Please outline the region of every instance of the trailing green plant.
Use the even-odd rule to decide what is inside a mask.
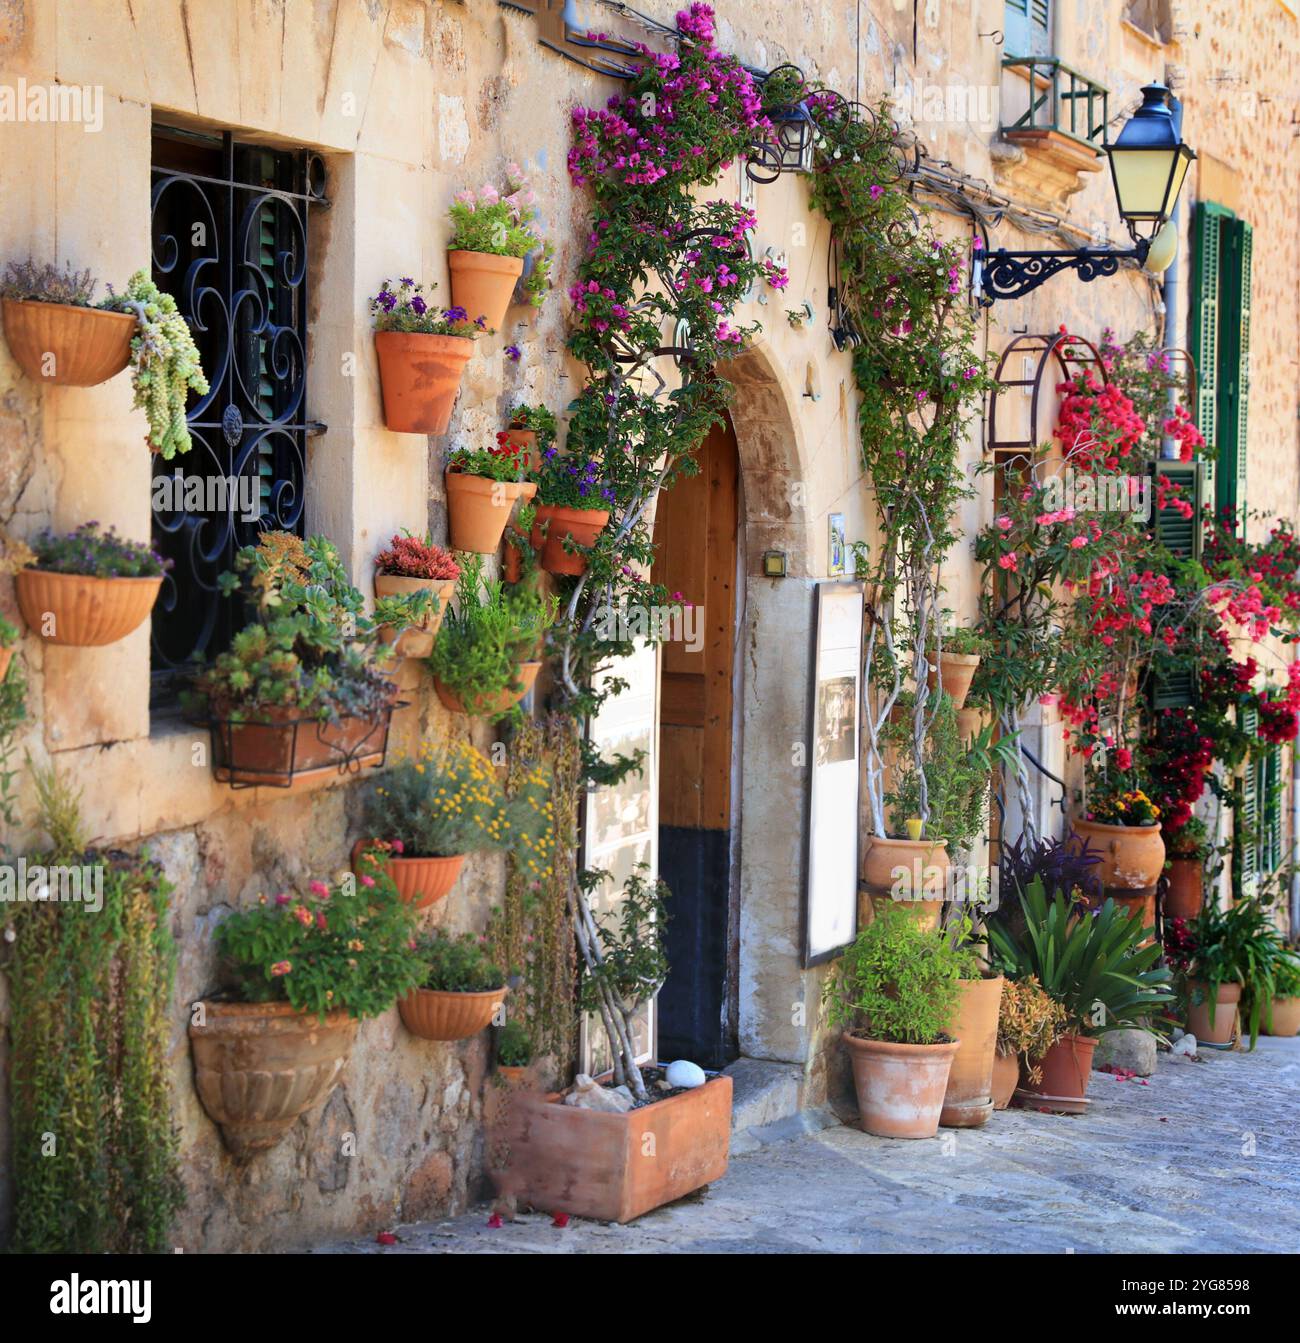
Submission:
[[[495,1032],[497,1062],[499,1066],[510,1067],[526,1067],[532,1062],[533,1050],[531,1037],[525,1025],[517,1020],[511,1019],[502,1024]]]
[[[546,295],[552,286],[552,274],[555,258],[555,249],[553,243],[548,240],[532,255],[531,265],[525,262],[525,272],[520,282],[520,287],[528,303],[535,308],[539,308],[543,305]]]
[[[324,1017],[329,1011],[342,1010],[359,1019],[377,1016],[420,982],[423,964],[415,945],[417,923],[414,907],[402,901],[382,866],[368,865],[374,871],[330,885],[317,879],[310,883],[306,894],[283,892],[269,899],[264,894],[256,905],[229,913],[216,928],[215,941],[236,1000],[250,1003],[289,1002],[295,1010]]]
[[[1300,955],[1294,947],[1285,946],[1280,950],[1273,972],[1274,999],[1282,999],[1300,997]],[[1271,1029],[1271,1015],[1269,1025]]]
[[[1167,857],[1171,859],[1181,859],[1203,861],[1208,858],[1212,850],[1205,821],[1200,816],[1192,816],[1176,830],[1164,832]]]
[[[488,938],[467,933],[455,936],[433,928],[421,935],[417,942],[416,953],[420,960],[423,972],[418,986],[429,990],[447,992],[483,992],[501,988],[506,984],[507,975],[494,961]]]
[[[907,910],[887,905],[858,935],[837,962],[822,994],[828,1025],[870,1039],[894,1043],[929,1045],[942,1040],[961,995],[961,979],[979,977],[979,962],[971,947],[957,946],[941,933],[926,927]]]
[[[17,626],[2,616],[0,616],[0,649],[10,648],[16,645],[22,635]]]
[[[1156,966],[1162,950],[1157,942],[1141,945],[1149,930],[1110,898],[1096,911],[1056,890],[1049,898],[1042,879],[1036,876],[1018,896],[1024,921],[1014,928],[1000,922],[989,924],[988,934],[995,965],[1010,979],[1036,978],[1044,991],[1065,1008],[1068,1032],[1093,1037],[1120,1026],[1150,1028],[1149,1020],[1174,997],[1168,987],[1171,971]]]
[[[89,1254],[168,1251],[172,1219],[183,1202],[170,1085],[171,1000],[176,952],[171,930],[170,885],[149,856],[85,849],[77,788],[52,767],[29,766],[51,851],[31,856],[28,863],[81,870],[83,899],[24,901],[6,906],[11,1043],[12,1148],[16,1191],[12,1248],[21,1252]],[[86,880],[100,882],[97,899],[87,899]]]
[[[162,576],[173,564],[146,545],[119,537],[113,527],[102,530],[97,521],[88,521],[67,534],[58,534],[49,529],[41,531],[30,541],[33,557],[29,566],[43,571],[101,578],[126,578]]]
[[[1251,1049],[1255,1047],[1263,1014],[1269,1009],[1276,994],[1275,976],[1280,959],[1288,953],[1284,941],[1259,900],[1241,898],[1227,909],[1208,899],[1195,918],[1187,922],[1184,960],[1189,960],[1186,971],[1189,995],[1198,1002],[1203,994],[1210,1025],[1214,1026],[1219,986],[1231,983],[1242,985],[1241,1014],[1247,1024]]]
[[[17,825],[16,813],[17,799],[14,783],[19,771],[11,765],[18,729],[26,718],[26,703],[27,681],[16,657],[10,664],[8,671],[0,680],[0,820],[10,827]],[[7,845],[0,840],[0,852],[7,852]]]

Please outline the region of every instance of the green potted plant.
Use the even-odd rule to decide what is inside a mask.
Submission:
[[[524,445],[512,442],[508,435],[499,434],[495,445],[486,449],[457,448],[449,453],[444,477],[448,510],[449,544],[456,551],[484,554],[495,553],[516,501],[529,502],[537,491],[537,484],[529,479],[528,452]]]
[[[237,787],[252,784],[287,786],[298,776],[378,763],[384,752],[397,689],[385,672],[392,652],[379,639],[379,624],[365,613],[363,596],[350,583],[335,546],[324,537],[301,538],[284,532],[264,532],[257,543],[236,553],[233,569],[218,580],[225,595],[240,594],[253,619],[235,635],[230,649],[196,671],[186,704],[212,726],[216,777]]]
[[[33,633],[50,644],[86,647],[109,645],[129,635],[149,616],[170,563],[143,544],[121,539],[111,527],[104,531],[93,520],[64,535],[44,529],[28,545],[12,544],[6,549],[4,568],[14,573],[16,597],[24,620]]]
[[[597,460],[576,454],[562,454],[553,445],[542,452],[538,478],[538,502],[532,537],[534,548],[541,551],[541,567],[551,573],[578,576],[585,574],[587,562],[584,550],[592,547],[608,522],[615,491]]]
[[[487,183],[477,190],[467,189],[457,193],[449,210],[451,234],[447,248],[453,302],[475,318],[482,318],[491,329],[501,328],[516,284],[523,271],[525,257],[543,247],[542,240],[531,226],[536,217],[536,195],[519,166],[510,163],[506,168],[504,192]],[[529,301],[536,305],[544,291],[550,267],[550,254],[543,251],[534,266],[543,268],[529,290]]]
[[[1022,919],[1018,924],[991,922],[988,931],[994,962],[1007,978],[1019,981],[1032,977],[1065,1011],[1065,1026],[1059,1038],[1034,1065],[1040,1076],[1028,1078],[1023,1090],[1041,1099],[1044,1108],[1079,1112],[1087,1105],[1086,1094],[1097,1037],[1109,1030],[1126,1026],[1148,1028],[1151,1016],[1174,998],[1168,987],[1171,971],[1155,967],[1161,951],[1158,943],[1144,943],[1144,928],[1110,898],[1096,911],[1058,889],[1049,898],[1042,876],[1036,876],[1017,893]]]
[[[508,428],[497,434],[498,445],[522,457],[528,470],[535,472],[540,464],[541,455],[553,445],[559,429],[555,414],[547,407],[518,403],[509,411]]]
[[[1142,788],[1133,771],[1105,767],[1091,771],[1087,782],[1085,813],[1071,822],[1072,831],[1100,853],[1097,872],[1105,895],[1124,905],[1141,926],[1154,927],[1156,887],[1165,864],[1165,847],[1159,825],[1161,811]]]
[[[962,710],[981,659],[991,648],[990,640],[973,629],[964,627],[951,627],[944,630],[939,638],[931,642],[927,652],[928,669],[927,678],[931,693],[941,684],[944,694],[951,699],[955,710]]]
[[[1193,816],[1180,827],[1163,832],[1167,856],[1168,884],[1163,912],[1166,918],[1194,919],[1201,910],[1203,899],[1204,865],[1210,853],[1206,823],[1199,817]]]
[[[1300,1033],[1300,953],[1293,947],[1281,945],[1273,971],[1273,995],[1264,1028],[1268,1035],[1280,1037],[1292,1037]]]
[[[533,1060],[533,1046],[531,1037],[526,1027],[519,1021],[507,1020],[495,1032],[497,1074],[507,1085],[518,1085],[524,1081],[528,1067]]]
[[[353,888],[313,880],[306,894],[281,893],[229,914],[217,925],[215,940],[225,974],[226,992],[196,1004],[189,1026],[197,1092],[207,1114],[220,1126],[228,1149],[241,1158],[277,1144],[297,1119],[328,1096],[349,1056],[358,1020],[379,1015],[419,982],[424,968],[416,949],[414,915],[381,870]]]
[[[486,939],[467,933],[456,937],[435,929],[422,935],[417,944],[417,954],[424,968],[419,984],[398,1001],[402,1021],[412,1034],[429,1040],[450,1041],[470,1038],[486,1027],[500,1013],[507,991],[505,973],[494,963]]]
[[[484,329],[484,323],[471,321],[462,307],[440,310],[426,301],[423,285],[404,277],[395,291],[387,278],[369,305],[373,320],[385,425],[391,431],[432,435],[446,432],[464,369],[473,352],[474,342]]]
[[[962,978],[978,975],[978,964],[970,949],[956,946],[943,934],[927,928],[896,907],[882,909],[838,961],[822,995],[830,1027],[839,1028],[852,1065],[862,1129],[880,1137],[933,1138],[938,1127],[952,1061],[960,1042],[946,1035],[960,999]]]
[[[1225,910],[1209,901],[1186,926],[1188,965],[1185,978],[1188,998],[1187,1030],[1201,1043],[1223,1046],[1233,1041],[1240,1012],[1244,1012],[1252,1049],[1256,1044],[1262,1017],[1275,995],[1274,977],[1282,946],[1279,933],[1258,901],[1244,898]]]
[[[1035,976],[1031,975],[1021,981],[1005,980],[999,1008],[997,1042],[992,1081],[994,1108],[1007,1109],[1018,1084],[1022,1068],[1030,1080],[1037,1084],[1042,1081],[1041,1062],[1065,1032],[1066,1008],[1043,990]]]
[[[557,600],[541,595],[535,577],[514,586],[482,579],[482,562],[474,556],[464,563],[458,584],[456,604],[442,625],[429,662],[439,700],[449,711],[499,719],[507,715],[532,686],[542,665],[537,656],[546,630],[556,618]]]
[[[378,553],[375,563],[374,591],[377,599],[410,597],[427,593],[427,600],[420,605],[405,604],[398,608],[376,606],[376,618],[381,625],[380,636],[385,643],[395,642],[397,657],[426,658],[430,652],[461,571],[452,555],[428,536],[421,538],[405,531],[392,537],[387,547]],[[386,622],[380,618],[391,611],[408,627],[398,635],[398,621]]]

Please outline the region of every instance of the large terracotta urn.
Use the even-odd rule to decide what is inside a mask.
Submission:
[[[859,901],[859,924],[868,925],[878,911],[893,904],[900,905],[929,927],[938,928],[947,891],[950,863],[945,841],[900,839],[872,836],[867,839]]]
[[[1076,819],[1072,824],[1073,831],[1101,856],[1095,871],[1103,886],[1105,895],[1130,900],[1153,895],[1165,863],[1165,844],[1158,825],[1134,826],[1115,825]]]

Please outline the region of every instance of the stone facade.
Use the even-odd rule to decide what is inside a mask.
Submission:
[[[0,0],[0,84],[86,85],[103,90],[102,126],[0,121],[0,252],[75,263],[117,283],[149,261],[150,127],[157,121],[322,154],[331,208],[315,215],[311,240],[310,413],[329,427],[309,444],[307,530],[329,534],[363,591],[378,547],[398,528],[446,534],[441,464],[446,444],[485,441],[517,399],[564,408],[583,376],[564,350],[565,289],[583,242],[587,203],[565,174],[569,108],[603,101],[614,84],[538,44],[538,20],[489,0],[132,0]],[[407,1036],[393,1012],[363,1026],[341,1087],[273,1153],[237,1167],[195,1098],[185,1029],[187,1005],[213,987],[210,929],[218,911],[343,867],[358,824],[356,785],[234,792],[216,783],[193,729],[149,719],[147,631],[102,650],[22,647],[32,686],[23,745],[37,761],[54,760],[80,784],[88,831],[104,843],[149,845],[176,884],[174,929],[180,948],[173,1072],[189,1204],[176,1229],[184,1249],[269,1249],[461,1209],[480,1178],[486,1043],[438,1046]],[[828,573],[827,515],[845,513],[849,538],[870,538],[870,501],[858,468],[850,361],[825,335],[827,231],[797,176],[758,189],[756,247],[786,254],[792,280],[785,294],[739,313],[765,325],[760,343],[731,369],[747,522],[739,1031],[744,1054],[804,1065],[810,1103],[826,1093],[828,1055],[814,1023],[822,973],[800,968],[802,774],[791,769],[789,745],[805,734],[812,585]],[[1296,516],[1297,168],[1284,75],[1300,55],[1296,20],[1275,0],[1173,3],[1169,46],[1124,23],[1124,0],[1067,0],[1057,5],[1055,54],[1110,88],[1112,118],[1125,114],[1151,78],[1176,80],[1186,104],[1184,136],[1201,154],[1184,197],[1184,217],[1201,194],[1233,203],[1257,228],[1250,452],[1253,504]],[[930,156],[1022,203],[1058,211],[1079,233],[1122,237],[1107,173],[1065,171],[998,137],[998,107],[1015,99],[1000,66],[1001,3],[719,3],[719,45],[762,68],[786,61],[866,104],[891,91],[913,112],[914,130]],[[543,228],[557,248],[557,287],[535,319],[520,307],[471,360],[447,437],[425,443],[384,430],[365,301],[387,275],[436,279],[447,297],[445,210],[456,190],[494,178],[511,159],[527,166],[540,193]],[[150,463],[125,377],[91,389],[37,389],[0,346],[0,523],[18,536],[95,518],[137,538],[149,533]],[[1160,289],[1130,270],[1087,287],[1060,276],[1021,302],[996,304],[986,320],[987,350],[998,353],[1017,332],[1129,333],[1160,324]],[[480,856],[432,921],[477,930],[503,887],[502,863]],[[470,731],[414,684],[414,704],[395,721],[394,746]],[[976,101],[989,90],[993,125],[927,114],[926,90],[958,83]],[[978,575],[966,542],[946,562],[950,606],[973,615]],[[991,241],[1012,248],[1055,245],[1004,222]],[[962,458],[971,472],[984,454],[986,426],[977,419]],[[789,578],[761,577],[763,550],[788,552]],[[37,843],[29,787],[13,847]],[[968,536],[988,515],[987,486],[962,512]],[[817,316],[802,330],[783,317],[807,297]],[[969,238],[967,218],[939,215],[942,232]],[[1042,724],[1047,761],[1059,760],[1059,729]],[[645,12],[668,22],[675,4],[642,0]],[[595,28],[614,26],[591,0],[582,7]],[[1180,254],[1184,330],[1189,251]],[[523,350],[516,364],[501,354],[508,340]],[[1039,427],[1051,432],[1050,394]],[[15,615],[7,584],[0,609]]]

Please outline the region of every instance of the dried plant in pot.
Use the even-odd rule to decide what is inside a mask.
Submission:
[[[196,1004],[189,1027],[197,1092],[207,1114],[221,1128],[227,1147],[242,1160],[276,1145],[301,1116],[328,1097],[348,1060],[358,1020],[379,1015],[418,983],[425,968],[416,949],[414,915],[382,871],[347,885],[312,881],[306,894],[284,892],[227,915],[216,928],[216,945],[227,974],[228,992]]]
[[[482,317],[489,328],[498,329],[502,326],[516,286],[524,270],[524,257],[539,252],[530,277],[529,301],[538,305],[544,292],[551,258],[531,226],[536,217],[536,196],[519,166],[511,163],[506,170],[504,192],[486,182],[479,190],[467,189],[457,193],[449,210],[452,232],[447,251],[453,302],[474,317]]]
[[[32,539],[30,547],[13,545],[6,549],[4,568],[15,571],[15,591],[21,613],[30,630],[48,644],[87,647],[112,644],[132,633],[149,615],[171,562],[154,553],[148,546],[119,538],[111,527],[105,532],[92,520],[64,536],[45,530]]]
[[[419,939],[416,950],[425,970],[419,985],[398,1001],[402,1021],[411,1033],[427,1040],[454,1041],[471,1038],[500,1017],[507,992],[506,975],[493,961],[486,939],[466,933],[457,937],[433,929]]]
[[[456,551],[483,554],[495,554],[516,503],[532,500],[538,486],[528,478],[528,453],[525,445],[513,443],[507,436],[498,435],[497,444],[487,449],[458,448],[448,454],[445,482],[448,512],[449,544]]]
[[[393,536],[387,547],[377,555],[374,583],[376,599],[394,598],[403,600],[403,606],[376,608],[376,617],[381,626],[380,637],[386,643],[396,643],[396,657],[423,658],[429,655],[460,573],[459,567],[449,552],[434,543],[431,537],[420,538],[404,532]],[[422,593],[429,595],[424,603],[417,605],[408,600]],[[389,610],[399,618],[390,623],[382,619]]]
[[[999,1008],[993,1080],[993,1098],[995,1109],[1007,1109],[1019,1082],[1022,1066],[1031,1081],[1041,1082],[1041,1069],[1035,1060],[1041,1060],[1057,1042],[1065,1028],[1066,1016],[1064,1006],[1044,992],[1034,975],[1021,980],[1005,980]]]

